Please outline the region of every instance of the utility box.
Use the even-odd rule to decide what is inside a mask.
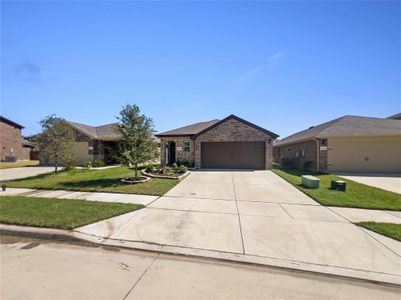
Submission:
[[[320,179],[310,175],[302,175],[302,185],[307,188],[314,189],[319,189],[320,185]]]

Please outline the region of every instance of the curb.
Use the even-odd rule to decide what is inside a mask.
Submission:
[[[61,241],[119,248],[123,249],[141,251],[153,252],[199,259],[218,261],[222,262],[256,266],[288,271],[289,272],[323,276],[331,278],[335,278],[388,286],[399,288],[401,287],[401,277],[396,275],[390,275],[382,273],[373,273],[374,276],[365,276],[370,274],[366,271],[359,274],[359,276],[347,274],[347,269],[328,272],[327,267],[291,261],[285,262],[279,259],[268,258],[268,262],[260,257],[255,257],[239,255],[235,255],[228,253],[220,253],[211,250],[191,249],[172,246],[133,241],[116,240],[89,235],[78,231],[24,226],[0,224],[0,235],[19,236],[23,237],[38,238],[48,240]],[[387,278],[377,278],[383,276]]]

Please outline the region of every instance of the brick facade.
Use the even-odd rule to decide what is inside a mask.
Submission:
[[[193,164],[196,168],[201,168],[201,142],[245,142],[262,141],[266,143],[266,153],[265,155],[266,169],[270,169],[272,167],[273,157],[273,147],[272,142],[274,138],[265,132],[238,120],[234,118],[230,118],[224,122],[197,136],[191,138],[190,136],[180,136],[160,137],[161,141],[161,163],[166,164],[166,143],[172,141],[176,143],[176,148],[184,148],[184,142],[190,142],[190,152],[184,152],[176,149],[176,161],[182,160],[186,160]]]
[[[291,144],[274,146],[273,148],[274,162],[278,164],[283,167],[295,167],[295,168],[308,170],[317,171],[318,164],[317,163],[318,156],[317,155],[317,150],[319,153],[319,171],[327,171],[327,150],[323,150],[328,146],[327,144],[327,140],[319,140],[319,150],[317,146],[317,140],[309,140]]]
[[[161,137],[160,140],[160,150],[161,164],[165,164],[166,160],[166,146],[168,142],[175,142],[176,146],[176,161],[179,162],[187,162],[193,165],[195,156],[194,155],[194,141],[188,136],[177,136],[175,137]],[[185,152],[184,149],[184,143],[189,143],[190,147],[189,152]]]
[[[3,161],[12,157],[13,157],[17,160],[22,160],[23,158],[22,140],[21,131],[21,127],[16,126],[3,121],[0,121],[0,160]]]

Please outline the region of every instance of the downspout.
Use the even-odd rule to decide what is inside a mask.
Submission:
[[[316,141],[317,149],[317,162],[316,160],[317,166],[317,172],[321,171],[320,170],[320,140],[315,138],[312,139],[315,141]]]

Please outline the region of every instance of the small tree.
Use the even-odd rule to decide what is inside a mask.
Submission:
[[[153,136],[154,129],[153,120],[140,113],[140,108],[136,105],[126,105],[120,112],[120,116],[116,118],[120,121],[116,126],[116,130],[120,135],[120,144],[121,150],[119,155],[121,162],[128,165],[130,164],[134,166],[134,171],[135,179],[138,179],[138,165],[147,162],[156,158],[158,145]]]
[[[65,164],[70,164],[73,159],[72,147],[75,141],[75,133],[71,127],[63,118],[59,118],[54,115],[46,117],[39,122],[42,128],[42,133],[38,136],[39,154],[41,160],[50,161],[54,161],[55,168],[55,172],[57,175],[58,167],[58,163],[61,162]]]

